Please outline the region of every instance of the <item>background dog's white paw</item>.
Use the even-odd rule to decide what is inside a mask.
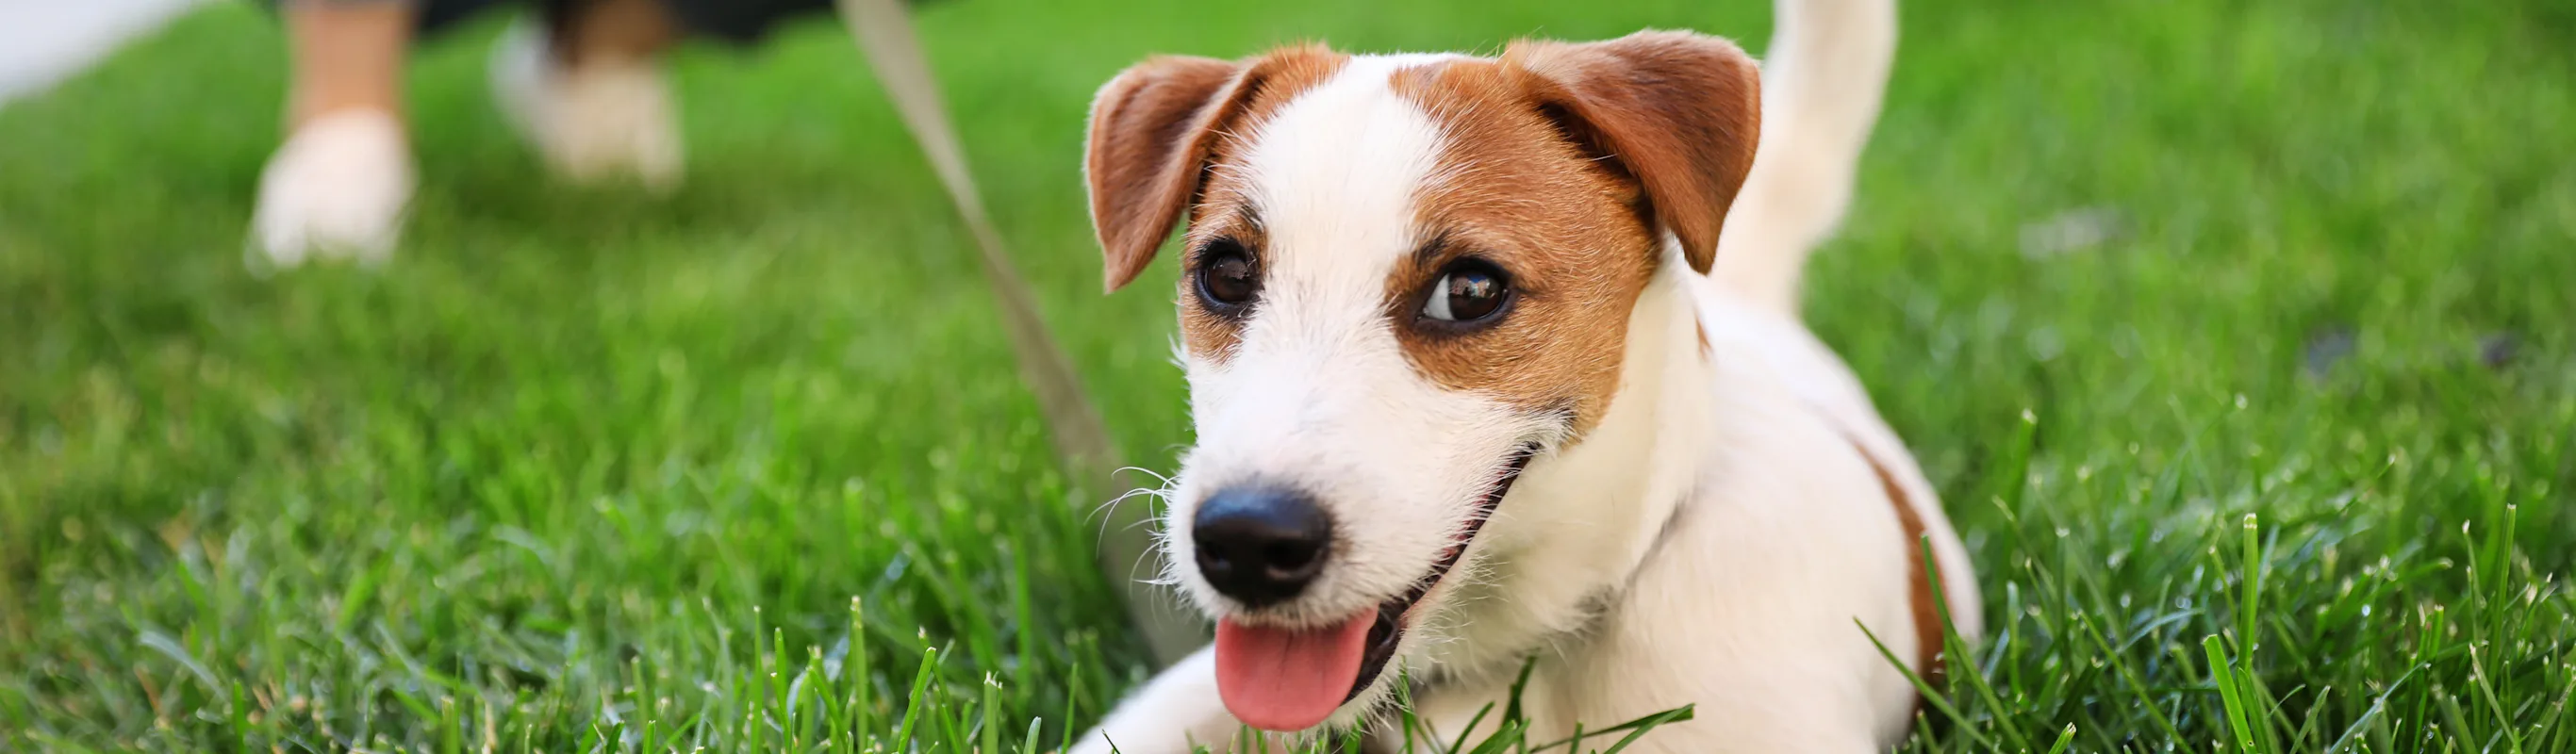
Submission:
[[[372,110],[351,110],[322,115],[301,125],[274,153],[263,170],[252,227],[252,251],[272,265],[291,268],[314,256],[329,258],[353,256],[366,261],[380,261],[390,255],[416,180],[401,122],[389,113]]]
[[[683,157],[676,114],[667,81],[652,61],[597,61],[569,67],[549,49],[543,30],[525,22],[508,31],[496,44],[490,66],[493,93],[504,114],[556,174],[583,184],[631,179],[654,191],[674,189],[681,178]]]

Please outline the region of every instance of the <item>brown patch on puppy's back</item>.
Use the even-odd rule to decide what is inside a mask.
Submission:
[[[1415,198],[1425,247],[1398,263],[1388,283],[1389,316],[1408,359],[1423,375],[1446,388],[1487,394],[1529,411],[1572,408],[1572,430],[1579,435],[1599,422],[1617,388],[1630,313],[1657,265],[1657,240],[1637,183],[1614,163],[1597,159],[1566,133],[1569,123],[1549,118],[1524,84],[1526,74],[1494,60],[1460,59],[1400,70],[1391,82],[1396,92],[1419,105],[1442,129],[1446,140],[1434,175]],[[1419,308],[1447,264],[1473,256],[1503,269],[1516,296],[1503,320],[1487,328],[1461,332],[1417,325]]]
[[[1908,601],[1918,646],[1915,670],[1927,685],[1937,689],[1946,687],[1947,669],[1943,653],[1945,633],[1932,581],[1937,575],[1935,564],[1927,561],[1923,544],[1926,527],[1907,493],[1883,463],[1854,440],[1854,448],[1869,465],[1893,506],[1903,535],[1908,567]]]

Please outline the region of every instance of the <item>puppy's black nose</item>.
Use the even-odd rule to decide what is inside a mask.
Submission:
[[[1218,592],[1254,608],[1293,598],[1322,571],[1331,540],[1331,520],[1314,500],[1303,493],[1272,487],[1222,489],[1203,501],[1192,522],[1197,565],[1201,574]]]

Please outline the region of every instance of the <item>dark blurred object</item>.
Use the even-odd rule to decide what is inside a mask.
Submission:
[[[2518,355],[2520,347],[2520,339],[2512,332],[2498,332],[2489,335],[2482,339],[2479,351],[2481,363],[2492,369],[2501,369],[2512,363]]]
[[[2357,345],[2357,335],[2351,328],[2338,326],[2315,334],[2310,337],[2304,349],[2304,363],[2307,373],[2312,377],[2323,378],[2355,352]]]
[[[834,7],[832,0],[658,0],[691,34],[712,37],[738,43],[758,42],[779,22],[805,14],[830,12]],[[550,17],[560,17],[577,11],[597,0],[316,0],[323,2],[409,2],[418,9],[418,32],[422,35],[434,34],[491,8],[516,5],[535,8]],[[271,5],[298,0],[269,0]]]

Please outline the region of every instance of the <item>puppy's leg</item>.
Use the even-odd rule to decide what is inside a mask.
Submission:
[[[510,119],[556,173],[579,182],[633,179],[652,189],[665,190],[678,184],[683,157],[672,99],[659,67],[662,53],[682,37],[683,29],[658,0],[580,0],[562,5],[542,31],[525,26],[513,30],[495,49],[491,70],[495,96]]]
[[[1257,751],[1259,747],[1233,746],[1244,727],[1225,710],[1216,685],[1212,647],[1196,653],[1169,668],[1123,702],[1097,728],[1082,735],[1069,754],[1109,754],[1113,745],[1124,754],[1181,754],[1192,751],[1192,745],[1205,745],[1215,753]],[[1284,739],[1273,739],[1271,750],[1287,751]]]
[[[400,113],[402,64],[414,24],[414,7],[399,0],[291,0],[282,7],[291,44],[292,66],[287,121],[289,136],[265,166],[252,225],[254,251],[274,265],[293,266],[314,253],[378,259],[390,251],[415,180]]]

